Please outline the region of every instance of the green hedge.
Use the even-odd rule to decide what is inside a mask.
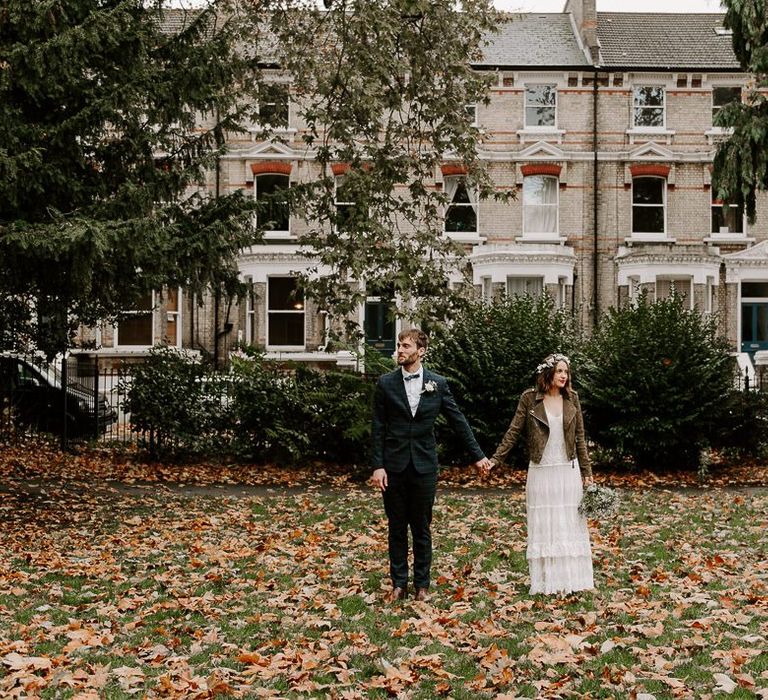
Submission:
[[[146,362],[132,366],[131,383],[122,386],[127,392],[126,410],[130,412],[132,426],[136,431],[145,431],[154,452],[215,453],[227,445],[231,418],[225,378],[209,370],[208,366],[191,354],[172,348],[159,346],[152,349]]]
[[[521,392],[535,384],[534,367],[551,352],[570,354],[578,348],[579,338],[574,317],[569,311],[556,308],[554,301],[547,294],[538,298],[526,295],[499,298],[490,303],[474,302],[451,325],[436,332],[427,356],[428,366],[446,377],[461,409],[467,418],[483,450],[491,455],[511,421]],[[450,431],[443,426],[439,437],[443,462],[465,464],[467,456]],[[509,461],[524,461],[522,450],[518,448]]]
[[[683,296],[674,295],[651,304],[644,295],[635,306],[607,311],[585,345],[579,359],[583,406],[586,411],[591,437],[602,447],[631,458],[638,467],[665,469],[698,467],[701,451],[710,446],[725,417],[729,398],[733,391],[734,364],[727,341],[717,334],[716,318],[688,308],[689,303]]]
[[[272,462],[290,463],[313,460],[322,460],[347,464],[366,464],[368,460],[373,381],[355,372],[347,371],[322,372],[301,366],[280,370],[264,360],[263,353],[253,350],[234,358],[230,373],[217,372],[190,354],[166,347],[153,348],[146,362],[136,366],[129,385],[127,406],[134,429],[152,436],[153,452],[165,454],[227,454],[263,463]]]
[[[534,384],[535,366],[552,351],[571,355],[574,386],[580,391],[588,435],[597,461],[616,467],[696,468],[702,451],[710,447],[751,455],[763,455],[768,444],[768,399],[761,393],[734,390],[734,363],[727,342],[717,335],[716,318],[691,310],[681,296],[651,303],[643,296],[638,304],[606,312],[589,338],[583,341],[572,313],[557,308],[551,298],[523,296],[472,304],[449,326],[435,332],[424,364],[447,377],[455,396],[487,455],[493,452],[509,424],[521,392]],[[342,371],[321,372],[301,366],[279,371],[254,350],[234,358],[230,373],[214,372],[194,358],[171,348],[153,349],[146,364],[135,367],[128,402],[135,428],[153,432],[156,450],[208,454],[226,454],[259,462],[301,462],[314,460],[361,465],[368,464],[372,394],[376,378],[396,365],[369,348],[365,359],[368,375]],[[442,464],[465,464],[469,457],[444,423],[437,425]],[[528,461],[520,445],[510,461],[523,465]]]

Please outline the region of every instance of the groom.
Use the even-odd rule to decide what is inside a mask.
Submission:
[[[408,530],[410,526],[413,542],[413,580],[416,600],[427,600],[432,556],[431,524],[438,469],[434,424],[440,412],[445,415],[451,428],[462,440],[477,467],[487,472],[491,466],[475,439],[468,423],[456,404],[445,378],[422,367],[421,361],[427,350],[428,338],[424,332],[416,328],[400,332],[397,344],[397,369],[380,377],[375,390],[372,429],[373,448],[372,452],[373,486],[381,490],[388,522],[388,545],[391,577],[393,588],[388,600],[393,601],[406,598],[408,577]]]

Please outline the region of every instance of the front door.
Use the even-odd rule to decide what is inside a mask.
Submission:
[[[741,333],[741,351],[753,354],[757,351],[764,350],[768,350],[768,302],[750,302],[742,302]]]
[[[370,298],[366,301],[364,327],[366,343],[375,348],[383,355],[389,356],[394,353],[396,343],[395,332],[395,321],[392,304],[376,298]]]

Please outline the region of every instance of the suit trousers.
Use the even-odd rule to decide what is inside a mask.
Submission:
[[[387,471],[388,485],[383,494],[384,506],[388,521],[388,544],[391,576],[393,587],[407,588],[408,578],[408,530],[410,527],[413,543],[413,583],[416,588],[428,588],[430,583],[430,573],[432,554],[431,522],[436,491],[437,471],[425,474],[417,472],[411,461],[403,472],[393,472]]]

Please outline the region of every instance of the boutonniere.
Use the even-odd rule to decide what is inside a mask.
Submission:
[[[421,393],[430,393],[434,392],[437,388],[437,383],[433,380],[428,380],[424,385]]]

